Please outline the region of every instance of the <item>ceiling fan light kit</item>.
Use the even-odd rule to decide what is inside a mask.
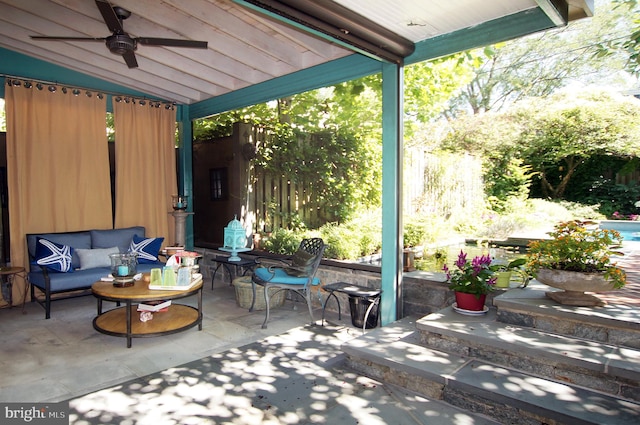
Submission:
[[[110,52],[116,55],[122,56],[125,62],[129,68],[136,68],[138,65],[134,52],[136,51],[138,43],[150,46],[163,46],[197,48],[202,48],[206,49],[209,44],[205,41],[199,41],[180,39],[161,38],[149,37],[132,37],[124,31],[123,20],[127,19],[131,14],[131,12],[121,7],[112,5],[106,0],[94,0],[101,14],[106,25],[113,34],[106,37],[75,37],[53,36],[31,36],[32,39],[39,40],[80,41],[104,41]]]

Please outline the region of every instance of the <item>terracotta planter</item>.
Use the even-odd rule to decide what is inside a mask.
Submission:
[[[557,302],[567,305],[582,306],[600,306],[606,303],[593,295],[585,294],[585,292],[604,292],[614,290],[613,284],[604,278],[604,273],[587,273],[548,269],[542,269],[538,271],[536,279],[542,283],[555,288],[561,289],[564,291],[547,292],[546,295]]]
[[[475,311],[483,311],[486,299],[486,294],[480,295],[479,299],[473,294],[464,293],[460,292],[455,292],[456,301],[457,307],[464,310]]]

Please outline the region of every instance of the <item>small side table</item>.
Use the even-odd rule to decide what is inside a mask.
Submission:
[[[229,256],[217,255],[212,258],[218,264],[212,275],[211,282],[211,287],[213,291],[213,287],[216,273],[221,266],[228,272],[230,285],[232,285],[233,279],[238,276],[238,268],[242,268],[242,276],[246,275],[250,271],[252,272],[255,267],[257,262],[253,259],[240,258],[240,261],[232,261]],[[230,266],[235,266],[235,273],[233,273]]]
[[[26,271],[24,267],[0,267],[0,283],[2,287],[2,293],[3,299],[8,302],[10,307],[13,306],[13,285],[15,277],[21,277],[25,283],[25,288],[22,301],[23,310],[24,308],[28,290],[28,286]]]
[[[338,319],[341,320],[341,311],[340,302],[335,293],[336,292],[347,294],[351,298],[359,298],[367,301],[370,303],[365,314],[363,322],[363,334],[367,326],[367,320],[373,308],[379,306],[382,290],[362,286],[343,282],[329,283],[321,288],[329,293],[329,295],[323,304],[322,313],[322,325],[324,325],[325,307],[332,295],[338,304]]]

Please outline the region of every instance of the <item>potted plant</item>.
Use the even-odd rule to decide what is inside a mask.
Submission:
[[[500,288],[508,288],[510,285],[511,279],[514,272],[519,273],[521,276],[523,283],[526,283],[526,274],[520,269],[526,262],[526,258],[519,258],[507,263],[495,263],[490,266],[490,268],[495,274],[496,280],[495,287]]]
[[[612,256],[624,254],[613,250],[616,246],[620,246],[622,239],[618,231],[593,227],[594,222],[574,220],[555,225],[555,230],[549,233],[551,239],[534,241],[529,244],[526,268],[537,280],[549,286],[565,290],[562,292],[547,292],[547,296],[563,304],[585,306],[602,305],[602,300],[583,292],[600,292],[623,288],[626,283],[626,273],[613,261]]]
[[[415,270],[415,258],[421,258],[423,249],[422,244],[426,236],[426,228],[424,225],[416,223],[405,223],[403,230],[403,243],[404,247],[403,254],[403,271],[407,272]]]
[[[446,265],[442,267],[449,283],[449,288],[455,292],[456,300],[456,306],[458,309],[474,311],[483,311],[486,298],[486,295],[494,290],[495,279],[495,273],[491,268],[491,259],[488,255],[476,256],[471,261],[467,260],[467,254],[461,250],[457,260],[454,264],[457,268],[451,271]]]

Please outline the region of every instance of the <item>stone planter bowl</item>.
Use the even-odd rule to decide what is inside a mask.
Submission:
[[[557,302],[567,305],[582,306],[601,306],[606,303],[593,295],[585,294],[585,292],[604,292],[614,290],[613,284],[604,278],[604,273],[586,273],[560,270],[546,269],[540,269],[537,274],[537,280],[551,287],[564,290],[563,291],[547,292],[546,295]]]

